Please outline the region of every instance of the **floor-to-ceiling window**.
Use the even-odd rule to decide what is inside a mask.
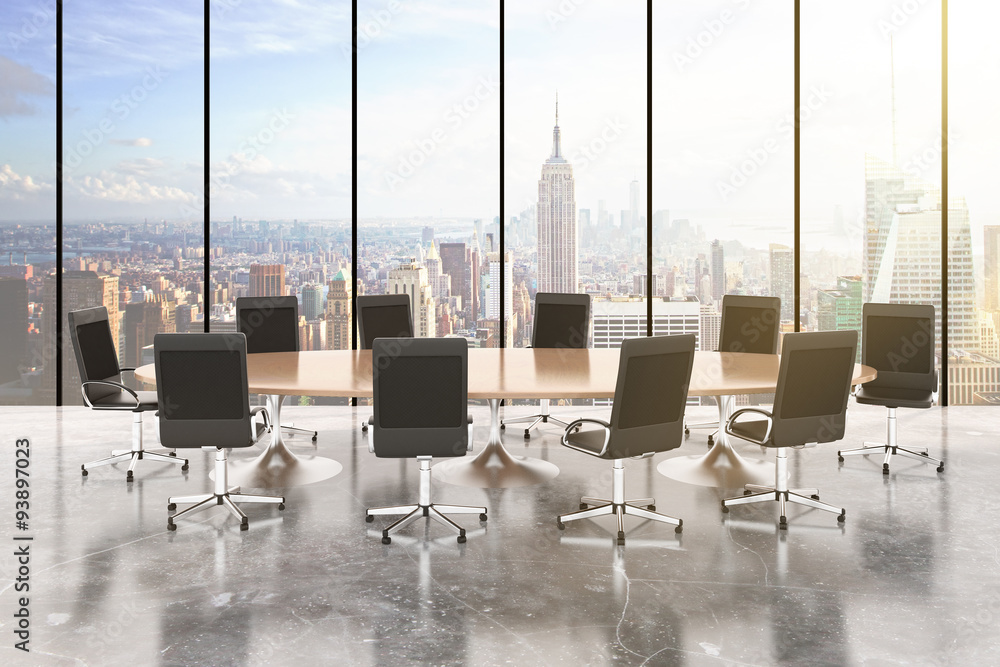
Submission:
[[[134,366],[150,362],[154,334],[186,329],[187,317],[198,318],[202,295],[204,244],[200,198],[203,175],[203,4],[201,0],[163,1],[141,3],[82,1],[64,5],[64,44],[63,257],[62,297],[64,313],[83,307],[105,305],[123,365]],[[63,338],[63,404],[80,403],[79,377],[68,335]],[[54,308],[45,307],[43,330],[54,330]],[[54,288],[54,278],[46,280],[47,290]]]
[[[4,27],[4,39],[0,40],[0,120],[2,135],[0,156],[0,333],[0,405],[55,403],[55,335],[42,329],[47,293],[54,311],[55,291],[46,292],[46,276],[54,271],[56,227],[55,206],[55,122],[56,66],[54,48],[56,21],[54,6],[5,3],[0,9],[0,22]],[[53,390],[43,393],[43,373]]]
[[[210,171],[211,250],[210,323],[212,330],[235,330],[235,300],[241,296],[296,296],[299,301],[299,346],[301,350],[351,349],[352,240],[351,219],[351,4],[345,0],[291,4],[275,1],[213,5],[210,15]]]
[[[500,5],[494,2],[385,3],[365,0],[358,3],[358,167],[358,294],[409,294],[416,336],[461,336],[480,347],[499,347],[501,336],[501,262],[499,238],[500,65],[499,61]]]

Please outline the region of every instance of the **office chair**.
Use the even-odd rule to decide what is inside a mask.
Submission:
[[[655,498],[624,500],[624,458],[644,458],[679,447],[683,441],[682,424],[695,351],[695,335],[684,335],[636,338],[622,341],[616,389],[610,422],[589,418],[582,418],[568,424],[562,438],[562,445],[589,455],[613,461],[612,478],[612,496],[610,500],[585,497],[581,499],[579,511],[561,515],[557,518],[557,528],[564,529],[567,521],[612,514],[617,517],[617,543],[622,546],[625,541],[623,519],[626,514],[674,525],[677,533],[682,531],[683,520],[655,512]],[[579,429],[592,423],[600,428]]]
[[[886,406],[887,410],[886,443],[864,442],[862,447],[838,451],[838,460],[843,463],[845,456],[884,453],[882,472],[889,475],[891,457],[895,454],[936,465],[939,473],[944,471],[944,461],[929,456],[926,447],[917,452],[897,445],[896,408],[928,409],[935,403],[939,377],[935,367],[935,309],[933,305],[865,303],[863,307],[862,363],[876,369],[878,374],[876,379],[860,387],[854,396],[859,404]]]
[[[719,343],[717,352],[741,352],[763,354],[776,354],[779,336],[780,312],[780,298],[774,297],[731,295],[723,295]],[[712,428],[712,432],[708,437],[708,444],[712,445],[721,424],[717,421],[690,423],[685,425],[685,435],[689,435],[692,428]]]
[[[458,543],[466,542],[466,530],[447,517],[445,513],[478,514],[480,521],[487,521],[487,508],[433,504],[430,498],[431,458],[463,456],[472,448],[472,418],[467,414],[468,391],[468,353],[466,340],[459,338],[377,338],[372,343],[375,410],[368,448],[379,458],[416,458],[419,463],[419,501],[412,505],[370,508],[366,510],[366,521],[371,523],[376,515],[404,515],[382,531],[382,544],[391,544],[390,534],[404,527],[420,517],[429,517],[458,531]]]
[[[152,460],[181,464],[181,471],[187,471],[189,467],[187,459],[177,458],[175,452],[167,454],[145,450],[143,442],[143,412],[158,410],[156,392],[148,391],[136,391],[124,385],[122,376],[123,372],[134,372],[135,368],[123,368],[119,366],[117,346],[110,328],[107,309],[102,306],[68,312],[68,322],[80,376],[82,380],[81,391],[85,405],[93,410],[128,411],[133,412],[133,433],[131,450],[113,450],[111,456],[81,465],[82,476],[87,476],[91,468],[128,461],[126,481],[132,483],[134,470],[139,460]]]
[[[357,318],[360,348],[364,350],[372,349],[373,341],[377,338],[414,338],[414,329],[409,296],[405,294],[362,295],[356,298],[358,314]],[[362,431],[367,432],[375,417],[371,416],[362,423]]]
[[[813,443],[833,442],[842,438],[846,425],[847,400],[850,392],[857,349],[857,332],[852,330],[790,333],[784,336],[773,412],[757,408],[746,408],[736,411],[725,423],[725,433],[776,450],[775,483],[774,487],[746,484],[743,497],[723,499],[721,511],[726,512],[734,505],[773,501],[779,502],[779,529],[787,528],[786,503],[791,502],[837,514],[838,523],[846,520],[846,510],[819,501],[818,489],[788,489],[787,448],[800,448]],[[739,421],[746,414],[762,415],[763,419]]]
[[[236,303],[237,330],[246,336],[248,353],[287,352],[299,351],[298,318],[298,305],[297,298],[293,296],[279,297],[238,297]],[[286,425],[280,425],[281,430],[286,432],[311,434],[311,440],[315,443],[318,437],[318,431]],[[268,395],[267,401],[282,401],[285,397],[278,395]],[[271,411],[278,414],[277,406],[272,406]]]
[[[538,292],[536,296],[533,322],[531,348],[562,348],[579,349],[587,347],[589,334],[591,297],[587,294],[567,294]],[[531,422],[524,430],[524,439],[530,439],[530,430],[540,423],[553,422],[565,428],[568,423],[549,414],[549,399],[541,399],[541,408],[538,414],[510,419],[501,420],[500,428],[505,429],[507,424]]]
[[[246,357],[246,337],[241,333],[157,334],[154,338],[154,357],[157,381],[157,395],[161,408],[159,412],[160,436],[163,443],[180,448],[200,448],[215,452],[214,489],[212,493],[168,498],[167,511],[176,510],[178,503],[192,505],[168,517],[168,530],[176,530],[176,520],[185,515],[201,511],[213,505],[222,505],[241,521],[240,530],[248,530],[248,517],[235,503],[240,502],[278,504],[279,511],[284,509],[284,497],[241,494],[238,487],[229,488],[227,449],[251,447],[272,431],[267,409],[262,406],[251,409],[249,405]]]

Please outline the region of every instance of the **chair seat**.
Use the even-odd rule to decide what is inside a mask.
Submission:
[[[770,442],[763,443],[766,436],[769,422],[765,419],[758,419],[731,423],[728,430],[738,437],[744,438],[757,443],[762,443],[766,446],[773,446]]]
[[[135,399],[130,395],[123,391],[99,399],[93,402],[94,407],[98,409],[114,409],[138,411],[154,411],[158,408],[157,395],[156,391],[137,391],[139,406],[135,406]]]
[[[872,387],[862,386],[856,395],[856,399],[859,404],[877,405],[892,408],[900,407],[921,409],[930,408],[933,404],[933,395],[931,391],[915,389],[883,387]]]
[[[595,429],[583,430],[566,435],[566,440],[575,447],[577,447],[594,456],[600,456],[600,452],[604,448],[606,433],[604,429],[599,428]],[[602,458],[613,458],[606,455]]]

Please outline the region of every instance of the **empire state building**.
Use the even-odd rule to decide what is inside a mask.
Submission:
[[[558,101],[556,101],[556,121],[553,133],[552,153],[542,166],[541,177],[538,183],[537,223],[538,227],[538,292],[574,293],[578,292],[578,251],[574,177],[571,164],[562,156],[560,133],[558,122]]]

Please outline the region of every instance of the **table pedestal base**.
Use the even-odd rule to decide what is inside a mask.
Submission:
[[[231,460],[229,464],[229,474],[230,484],[245,488],[276,488],[302,486],[334,477],[342,471],[343,467],[339,462],[328,458],[318,457],[301,458],[292,453],[283,442],[280,426],[281,420],[281,403],[285,396],[271,396],[269,401],[273,429],[271,442],[265,451],[251,461],[235,462]]]
[[[443,461],[433,466],[433,475],[436,480],[458,485],[485,488],[507,488],[539,484],[555,478],[559,472],[558,466],[542,460],[511,455],[503,446],[500,438],[499,419],[499,407],[500,399],[489,399],[491,413],[490,436],[489,441],[483,450],[474,459],[459,458]]]
[[[746,484],[773,485],[775,478],[775,466],[770,462],[743,459],[732,447],[723,427],[732,411],[733,396],[718,396],[720,419],[720,427],[712,449],[704,455],[684,456],[664,460],[656,467],[659,473],[671,479],[691,484],[731,489],[741,488]]]

